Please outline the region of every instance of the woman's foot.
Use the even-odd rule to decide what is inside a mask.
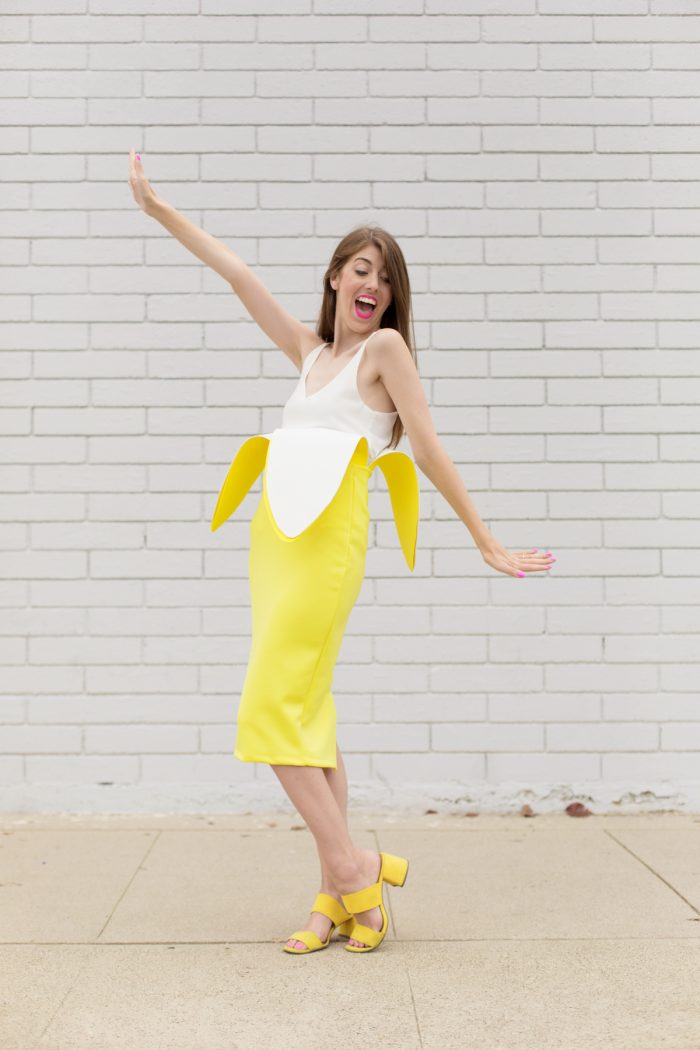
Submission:
[[[378,881],[381,868],[381,858],[379,854],[370,850],[360,850],[360,864],[363,874],[356,883],[345,885],[342,892],[346,894],[361,889]],[[326,941],[332,923],[330,919],[321,913],[312,911],[307,922],[302,929],[314,932],[321,941]],[[357,921],[373,929],[380,930],[382,925],[382,916],[379,908],[375,907],[363,913],[358,913],[355,917]],[[334,886],[322,886],[320,891],[333,897],[342,905],[341,892]],[[301,949],[306,947],[303,943],[291,937],[287,942],[288,946]],[[348,943],[352,946],[365,947],[364,942],[349,937]]]
[[[318,936],[321,941],[325,941],[328,936],[332,923],[331,919],[319,912],[312,911],[309,916],[308,920],[302,928],[313,932]],[[342,905],[340,893],[333,887],[322,886],[319,892],[325,893],[334,898]],[[305,949],[306,945],[294,938],[289,938],[287,942],[287,946],[300,949]]]
[[[346,894],[357,891],[375,883],[379,880],[382,863],[379,853],[369,850],[362,850],[361,866],[363,871],[363,876],[357,884],[347,885],[342,892]],[[355,914],[356,921],[374,930],[380,931],[383,922],[382,915],[378,906],[364,912]],[[347,942],[349,946],[366,947],[366,943],[351,936]]]

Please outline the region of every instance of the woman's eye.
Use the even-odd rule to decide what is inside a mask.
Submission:
[[[367,274],[367,271],[355,271],[357,275],[364,276]],[[383,280],[388,284],[390,283],[388,278],[384,277]]]

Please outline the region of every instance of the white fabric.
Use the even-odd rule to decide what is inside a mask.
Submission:
[[[322,344],[309,353],[305,359],[298,382],[284,407],[282,417],[282,428],[289,429],[318,427],[364,435],[368,439],[370,461],[378,456],[389,443],[398,412],[381,412],[371,408],[362,400],[357,385],[357,374],[362,353],[371,333],[339,373],[323,387],[307,397],[305,390],[306,378],[311,368],[326,345]]]
[[[270,510],[280,530],[289,538],[296,537],[313,522],[331,501],[341,482],[353,453],[363,435],[316,427],[312,428],[282,428],[271,432],[265,470],[265,482]]]

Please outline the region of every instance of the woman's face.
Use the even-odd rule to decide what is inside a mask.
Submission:
[[[341,271],[339,277],[331,279],[331,285],[336,291],[336,322],[340,319],[342,328],[346,327],[362,336],[380,326],[381,317],[392,301],[392,293],[381,252],[374,244],[368,244],[360,249],[350,258]]]

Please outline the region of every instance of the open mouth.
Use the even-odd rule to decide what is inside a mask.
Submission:
[[[367,319],[372,316],[376,308],[376,307],[367,302],[356,299],[354,303],[356,315],[362,319]]]

